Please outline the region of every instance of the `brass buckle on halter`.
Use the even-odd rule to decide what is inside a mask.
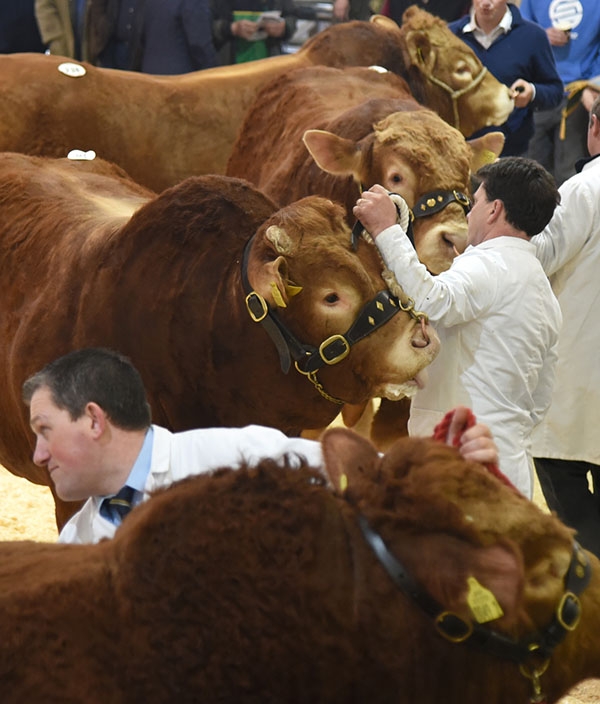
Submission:
[[[461,205],[467,213],[471,208],[471,201],[469,197],[465,194],[459,191],[453,190],[453,194],[455,199],[457,203]]]
[[[319,354],[324,363],[328,365],[334,365],[346,358],[350,351],[350,345],[344,336],[339,334],[331,336],[321,343],[319,347]],[[340,343],[342,348],[339,352],[338,352]],[[333,354],[333,356],[327,356],[328,353]]]
[[[269,311],[268,306],[264,298],[260,294],[255,291],[253,291],[247,295],[245,299],[247,309],[253,321],[258,323],[265,319]]]
[[[445,611],[437,616],[435,620],[435,627],[442,637],[453,643],[460,643],[468,639],[471,635],[473,631],[472,623],[468,622],[453,612]]]
[[[576,629],[580,621],[581,615],[581,607],[579,599],[573,592],[568,591],[563,594],[556,613],[557,619],[561,626],[568,631],[572,631]],[[569,615],[567,610],[570,607],[574,607],[576,613]]]

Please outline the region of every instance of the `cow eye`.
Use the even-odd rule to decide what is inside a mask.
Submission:
[[[397,184],[402,183],[403,179],[401,175],[399,174],[394,174],[393,176],[392,174],[391,181],[392,183]]]
[[[335,293],[329,293],[326,297],[325,295],[325,300],[326,302],[331,304],[335,303],[339,300],[339,296]]]
[[[456,67],[455,72],[459,75],[464,75],[462,74],[470,73],[470,69],[466,63],[461,63]]]

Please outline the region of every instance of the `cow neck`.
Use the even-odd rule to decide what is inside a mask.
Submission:
[[[282,371],[287,374],[290,368],[292,357],[297,371],[308,378],[324,399],[341,406],[348,402],[329,394],[317,378],[316,374],[323,367],[337,364],[347,357],[352,346],[385,324],[401,310],[406,310],[389,290],[381,290],[362,308],[354,322],[344,334],[334,334],[323,341],[318,347],[300,342],[276,312],[271,309],[262,295],[253,289],[249,281],[247,272],[250,252],[255,236],[246,243],[242,259],[241,275],[247,309],[252,320],[261,324],[273,342],[278,352]],[[412,316],[415,312],[408,311]]]
[[[359,514],[357,519],[362,535],[377,559],[395,585],[433,619],[435,628],[442,637],[452,643],[468,645],[495,657],[518,663],[521,674],[532,682],[533,693],[530,702],[543,702],[540,678],[547,669],[555,647],[578,625],[581,617],[581,605],[578,597],[588,585],[591,577],[591,565],[580,545],[574,540],[571,561],[565,577],[565,590],[550,622],[543,628],[519,642],[497,631],[484,627],[480,623],[466,620],[457,614],[444,609],[415,581],[402,564],[388,549],[380,535],[373,529],[363,515]]]

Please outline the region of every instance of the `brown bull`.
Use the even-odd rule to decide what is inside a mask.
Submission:
[[[0,156],[0,262],[4,275],[0,312],[0,390],[0,464],[41,484],[49,481],[45,472],[31,463],[33,440],[19,390],[25,377],[68,350],[101,344],[129,355],[145,381],[156,422],[176,430],[208,426],[264,424],[295,435],[305,428],[326,426],[336,415],[342,402],[358,403],[376,395],[395,397],[433,359],[439,346],[435,334],[418,319],[398,310],[381,276],[382,263],[373,244],[361,240],[354,252],[341,207],[314,196],[278,211],[272,202],[246,182],[221,176],[194,177],[157,196],[118,176],[93,173],[111,167],[5,153]],[[271,341],[275,308],[288,344],[280,336]]]
[[[335,25],[312,38],[295,54],[205,70],[179,76],[155,76],[139,73],[96,68],[86,64],[84,76],[63,75],[57,68],[66,61],[62,57],[27,54],[0,56],[0,150],[65,158],[71,149],[94,150],[102,158],[120,165],[137,181],[159,192],[191,175],[225,172],[227,159],[246,111],[262,85],[294,67],[322,64],[334,66],[379,65],[407,78],[413,94],[454,124],[458,116],[465,136],[482,126],[503,123],[513,107],[507,88],[486,72],[471,50],[439,20],[418,10],[400,28],[390,19],[375,15],[372,22],[352,22]],[[451,97],[458,90],[460,97]]]
[[[355,702],[374,704],[527,704],[536,700],[552,704],[581,679],[600,675],[600,561],[574,548],[572,532],[476,464],[464,462],[454,449],[425,440],[401,440],[382,459],[364,439],[338,428],[324,435],[322,445],[327,481],[317,469],[286,470],[267,460],[252,468],[200,476],[175,485],[134,510],[110,541],[88,546],[0,543],[0,686],[3,704],[55,702],[176,704],[347,704]]]
[[[401,79],[391,73],[381,73],[365,68],[335,68],[316,66],[287,73],[264,88],[248,112],[232,151],[227,170],[229,175],[248,179],[281,205],[311,194],[318,194],[345,204],[350,224],[354,221],[352,209],[361,190],[379,183],[388,189],[401,194],[415,213],[414,238],[418,256],[434,274],[447,269],[456,253],[464,250],[467,230],[464,205],[458,193],[469,194],[471,172],[486,160],[496,158],[503,146],[503,136],[497,132],[467,143],[462,135],[433,112],[424,108],[402,89]],[[428,204],[432,197],[435,208]]]

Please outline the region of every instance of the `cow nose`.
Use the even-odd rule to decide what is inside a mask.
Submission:
[[[428,330],[429,326],[425,321],[425,317],[421,317],[419,323],[420,321],[420,326],[415,328],[415,333],[412,338],[411,343],[414,348],[422,349],[427,347],[431,342],[431,337]]]

